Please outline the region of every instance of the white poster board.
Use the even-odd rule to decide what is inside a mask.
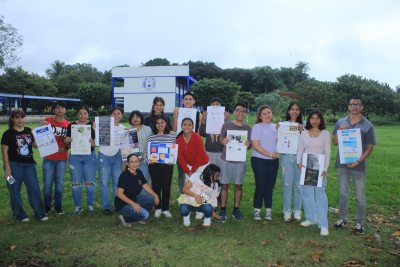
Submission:
[[[72,126],[71,124],[71,136],[72,140],[71,145],[71,155],[90,155],[91,153],[91,145],[90,141],[91,137],[91,125],[77,125],[73,124]]]
[[[247,140],[248,131],[246,130],[228,130],[227,133],[227,137],[229,141],[226,145],[226,160],[229,161],[242,162],[246,162],[246,158],[247,148],[245,144]]]
[[[100,117],[95,117],[96,128],[95,131],[95,142],[96,146],[114,146],[115,137],[114,136],[114,117],[102,116]]]
[[[178,118],[177,125],[177,132],[175,133],[179,134],[181,131],[182,130],[181,127],[182,120],[187,117],[192,119],[193,121],[193,131],[195,131],[196,127],[196,119],[197,109],[191,108],[179,108]]]
[[[362,155],[362,148],[361,133],[359,128],[339,130],[337,132],[338,139],[339,155],[340,164],[348,164],[353,163],[360,159]]]
[[[51,125],[44,125],[33,129],[32,133],[33,133],[39,152],[41,157],[45,157],[52,154],[59,152],[59,148],[52,128]]]
[[[302,158],[302,162],[303,168],[301,169],[300,184],[301,185],[309,185],[313,186],[322,187],[322,183],[323,177],[322,178],[321,174],[323,171],[324,167],[325,155],[319,154],[315,154],[303,153]]]
[[[278,132],[278,136],[277,149],[278,153],[292,154],[296,154],[298,149],[299,141],[300,134],[298,130],[298,123],[288,122],[280,122],[279,125]]]
[[[225,111],[225,107],[219,106],[208,106],[207,109],[206,131],[207,134],[220,134],[221,132],[222,127],[225,121],[224,115]]]

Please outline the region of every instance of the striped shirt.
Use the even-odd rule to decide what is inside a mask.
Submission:
[[[173,132],[169,133],[171,134],[153,134],[149,136],[148,136],[143,153],[146,163],[149,163],[148,156],[148,146],[149,142],[153,142],[171,144],[175,144],[176,142],[176,134]]]

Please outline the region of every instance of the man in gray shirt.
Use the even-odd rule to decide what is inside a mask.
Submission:
[[[373,125],[361,114],[364,108],[361,98],[355,96],[350,98],[348,106],[349,115],[338,120],[334,129],[333,133],[332,144],[337,145],[338,143],[337,130],[360,128],[362,147],[362,156],[356,161],[349,164],[340,164],[338,153],[336,163],[339,173],[339,184],[340,200],[339,207],[340,219],[335,224],[335,228],[341,228],[345,227],[347,223],[348,203],[348,197],[350,180],[353,176],[356,202],[356,226],[353,230],[358,234],[365,234],[364,226],[365,194],[366,164],[366,160],[372,152],[373,148],[376,143],[375,130]]]

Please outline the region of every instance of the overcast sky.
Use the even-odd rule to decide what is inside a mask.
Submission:
[[[192,1],[188,0],[107,1],[97,0],[46,0],[0,0],[0,15],[4,16],[5,22],[13,25],[23,37],[24,43],[20,61],[16,64],[28,71],[43,75],[52,62],[60,60],[68,64],[81,63],[89,63],[101,71],[108,70],[115,66],[125,64],[135,66],[157,57],[166,58],[172,63],[181,63],[193,60],[212,62],[222,68],[252,68],[257,66],[292,67],[299,61],[308,62],[310,69],[310,76],[323,81],[335,81],[337,77],[346,74],[355,74],[384,83],[388,83],[393,89],[400,84],[400,0],[394,0],[297,0],[261,0],[257,1],[215,0]]]

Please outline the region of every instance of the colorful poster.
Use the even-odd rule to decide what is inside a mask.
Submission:
[[[362,155],[362,145],[360,129],[358,128],[351,129],[339,130],[337,132],[338,139],[339,155],[340,164],[348,164],[353,163],[360,159]]]
[[[181,127],[182,120],[187,117],[192,119],[194,124],[193,131],[196,129],[196,119],[197,109],[193,108],[179,108],[178,118],[177,125],[177,132],[175,133],[179,134],[181,131],[182,130]]]
[[[59,152],[59,148],[52,129],[51,125],[44,125],[33,129],[33,133],[39,152],[41,157],[45,157],[52,154]]]
[[[208,106],[207,109],[206,131],[207,134],[218,134],[218,136],[221,132],[222,126],[223,125],[225,120],[224,115],[225,111],[225,107],[219,106]]]
[[[131,129],[127,129],[117,132],[118,138],[116,139],[120,140],[117,142],[119,143],[117,146],[121,147],[121,152],[123,160],[126,161],[127,158],[130,154],[135,153],[139,153],[140,149],[139,148],[139,143],[138,139],[137,130],[133,128]]]
[[[298,148],[300,135],[298,129],[298,123],[288,122],[280,122],[279,125],[278,132],[278,136],[277,149],[278,153],[292,154],[296,154]]]
[[[97,126],[95,130],[95,142],[96,146],[114,146],[115,137],[114,136],[114,117],[100,116],[102,117],[95,117],[95,122]]]
[[[175,164],[177,160],[178,152],[178,144],[165,143],[155,142],[149,142],[148,147],[148,158],[149,162],[153,163],[170,164]]]
[[[75,124],[71,125],[71,136],[72,140],[71,145],[71,155],[90,155],[91,153],[91,145],[90,141],[91,137],[91,125],[73,125]]]
[[[303,167],[301,170],[300,185],[309,185],[313,186],[322,187],[322,182],[323,176],[322,178],[321,174],[323,171],[324,165],[325,155],[317,154],[313,154],[303,153],[302,159],[302,163]]]
[[[212,205],[213,207],[217,207],[218,203],[217,196],[218,198],[219,192],[203,184],[199,183],[193,183],[191,189],[190,187],[190,191],[195,193],[201,196],[203,200],[203,203],[208,203]],[[201,205],[202,204],[197,203],[197,202],[194,197],[189,196],[185,194],[181,194],[178,199],[178,203],[181,204],[188,204],[192,206],[197,207]]]
[[[245,162],[246,160],[247,147],[246,147],[245,143],[247,140],[248,131],[244,130],[228,130],[227,133],[227,137],[229,141],[227,145],[226,146],[226,160],[228,161]]]

